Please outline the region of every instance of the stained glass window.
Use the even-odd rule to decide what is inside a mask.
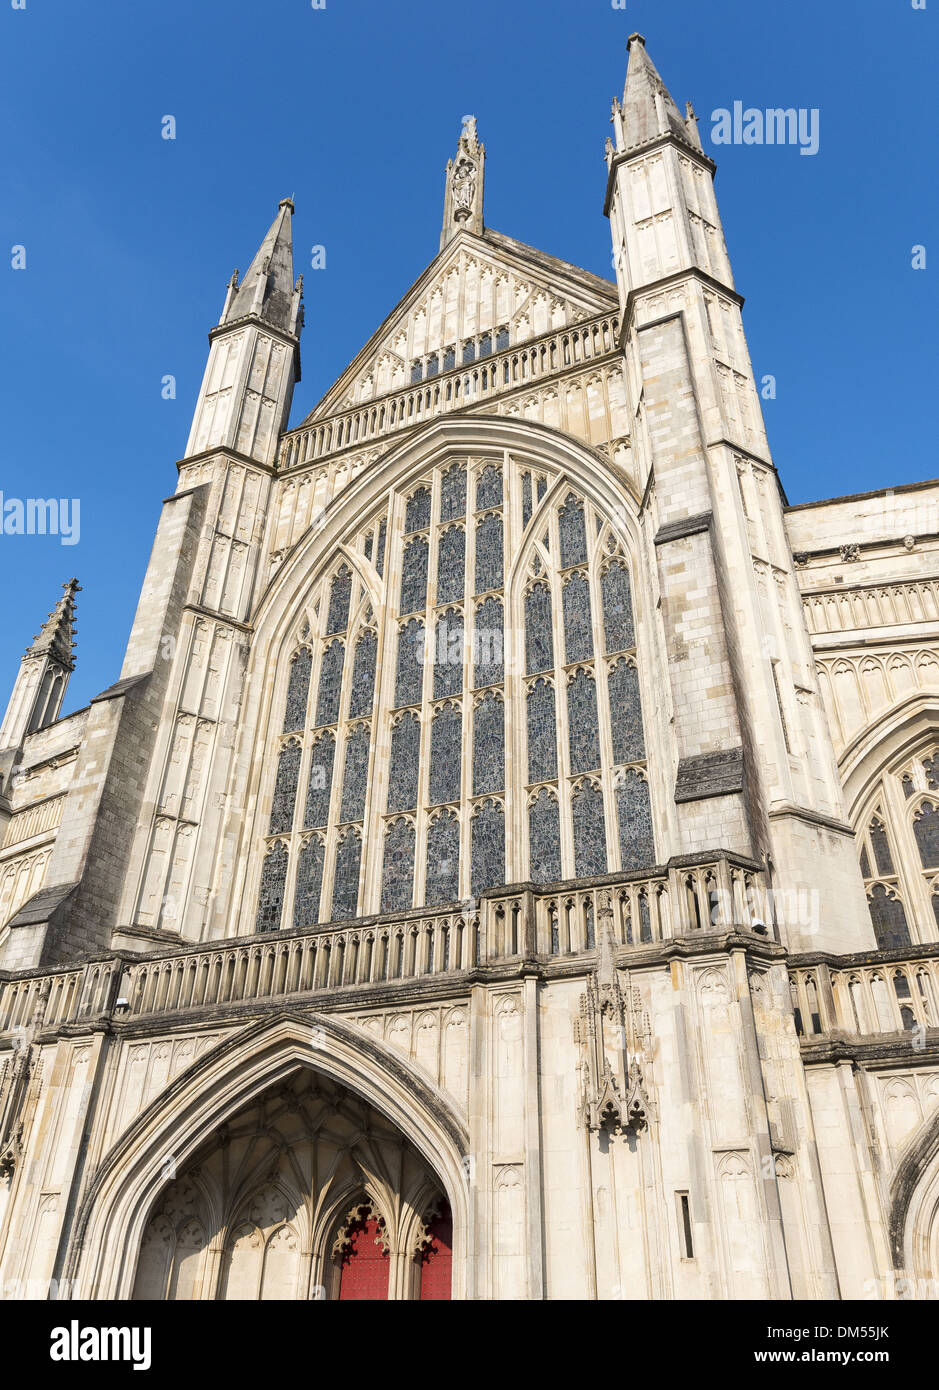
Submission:
[[[340,820],[344,822],[363,820],[365,811],[370,741],[370,730],[368,725],[358,725],[348,735],[345,752]]]
[[[585,576],[576,573],[565,583],[562,594],[565,637],[565,661],[569,664],[589,659],[593,654],[593,645],[589,585]]]
[[[350,695],[349,715],[353,718],[371,713],[373,704],[377,649],[377,636],[373,631],[367,630],[356,641]]]
[[[437,585],[437,603],[442,604],[460,600],[464,597],[465,543],[465,532],[461,526],[452,526],[443,532],[439,539]]]
[[[614,763],[624,763],[641,761],[645,755],[642,717],[637,668],[621,658],[615,664],[609,675],[610,716]]]
[[[606,652],[611,653],[631,649],[635,646],[629,575],[625,567],[617,561],[612,561],[602,579],[603,606]]]
[[[505,882],[505,835],[503,810],[494,800],[487,800],[479,805],[474,812],[471,827],[472,879],[472,894],[477,897],[487,888],[499,886]]]
[[[361,855],[361,837],[357,830],[350,828],[340,838],[336,852],[331,917],[332,921],[346,920],[355,917],[357,913]]]
[[[289,832],[292,826],[302,752],[299,744],[289,743],[281,751],[279,758],[273,796],[269,830],[271,835]]]
[[[539,679],[532,686],[527,697],[528,737],[528,779],[531,784],[551,780],[557,776],[557,733],[554,688],[544,679]]]
[[[381,908],[384,912],[411,907],[413,896],[415,830],[413,824],[401,817],[389,823],[386,829],[382,878]]]
[[[392,730],[387,811],[393,812],[416,808],[419,774],[420,732],[420,722],[415,714],[408,712],[401,717]]]
[[[328,731],[317,739],[313,746],[309,774],[304,819],[304,827],[309,828],[325,826],[328,820],[335,749],[335,737],[332,732]]]
[[[260,933],[278,930],[280,926],[285,890],[288,861],[288,853],[283,843],[277,843],[264,859],[262,866],[260,896],[255,930]]]
[[[325,846],[315,835],[299,853],[296,888],[294,903],[294,927],[300,928],[314,925],[318,922],[324,863]]]
[[[530,877],[536,883],[557,881],[562,878],[561,862],[559,805],[556,798],[545,788],[541,788],[529,809],[529,843]]]
[[[571,798],[576,876],[581,877],[600,875],[607,872],[605,836],[605,823],[602,790],[591,782],[585,782],[575,790]]]
[[[432,820],[428,830],[425,899],[426,905],[436,905],[456,901],[459,897],[460,828],[457,816],[451,812],[443,812]]]
[[[311,671],[311,653],[305,648],[298,651],[291,660],[283,732],[301,731],[305,726],[308,695]]]
[[[561,568],[566,569],[572,566],[585,564],[587,559],[586,532],[583,505],[571,494],[560,509],[558,515],[561,557]]]
[[[326,631],[328,635],[345,631],[348,623],[352,581],[352,573],[346,565],[337,572],[331,586]]]
[[[597,769],[600,765],[600,752],[595,681],[588,671],[578,671],[570,680],[567,687],[570,765],[573,773]]]
[[[505,782],[505,730],[503,701],[496,695],[492,692],[483,697],[474,711],[473,784],[473,795],[482,795],[503,789]]]
[[[462,748],[462,713],[457,705],[446,705],[434,713],[431,729],[431,742],[429,788],[429,800],[431,805],[457,801],[460,796]]]
[[[316,718],[317,727],[335,723],[338,719],[345,649],[342,641],[333,641],[326,648],[322,657]]]

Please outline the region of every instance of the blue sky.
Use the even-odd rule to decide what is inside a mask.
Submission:
[[[718,195],[756,373],[776,376],[778,397],[764,406],[775,461],[793,503],[935,477],[937,203],[935,89],[937,0],[916,11],[910,0],[789,0],[785,5],[727,0],[592,0],[477,0],[471,5],[332,0],[316,11],[308,0],[26,0],[22,11],[0,0],[0,178],[0,342],[3,419],[0,488],[7,497],[79,497],[81,542],[0,534],[0,704],[23,650],[71,573],[80,576],[79,659],[65,708],[76,708],[117,678],[162,499],[172,491],[206,357],[206,333],[218,317],[231,269],[247,265],[284,194],[296,193],[296,271],[307,271],[302,381],[295,394],[292,424],[304,416],[438,250],[444,171],[466,113],[475,113],[487,149],[486,224],[603,275],[610,275],[609,225],[602,214],[610,98],[623,92],[628,34],[639,29],[675,100],[695,104],[705,147],[718,158]],[[710,113],[737,100],[749,105],[819,108],[820,150],[809,158],[792,148],[712,147]],[[326,245],[326,270],[309,270],[309,247]],[[927,246],[927,270],[910,267],[915,244]],[[12,246],[26,246],[26,270],[10,268]],[[177,140],[161,139],[161,119],[176,116]],[[165,374],[177,379],[177,399],[160,398]]]

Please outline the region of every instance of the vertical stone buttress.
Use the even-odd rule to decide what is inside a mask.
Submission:
[[[720,847],[766,859],[781,937],[791,950],[861,951],[874,941],[816,677],[783,519],[784,500],[767,443],[760,405],[714,190],[715,165],[702,149],[692,109],[681,116],[638,36],[632,36],[623,102],[613,102],[614,139],[607,142],[608,183],[606,199],[623,320],[623,344],[636,419],[637,441],[667,657],[672,719],[676,842],[672,853],[687,854]]]
[[[118,945],[145,946],[171,933],[199,937],[213,889],[210,873],[221,822],[254,590],[279,437],[286,423],[299,367],[302,283],[293,284],[290,199],[284,201],[243,282],[233,274],[220,321],[210,334],[210,352],[176,492],[164,505],[119,681],[92,701],[87,732],[46,882],[78,885],[54,930],[37,933],[36,963]]]

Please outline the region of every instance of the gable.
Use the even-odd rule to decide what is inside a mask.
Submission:
[[[452,351],[456,366],[463,364],[466,345],[472,343],[473,359],[495,352],[499,343],[512,347],[619,307],[615,284],[486,228],[482,236],[462,231],[441,251],[303,423],[308,424],[411,384],[418,363],[422,381],[434,375],[447,369],[446,352]]]

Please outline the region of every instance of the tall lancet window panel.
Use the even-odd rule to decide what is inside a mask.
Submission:
[[[386,491],[377,510],[344,539],[303,603],[281,661],[275,742],[265,774],[268,801],[258,873],[257,931],[268,931],[425,907],[461,906],[511,882],[552,883],[649,867],[656,861],[628,542],[610,515],[572,479],[506,453],[445,457],[436,467]]]

